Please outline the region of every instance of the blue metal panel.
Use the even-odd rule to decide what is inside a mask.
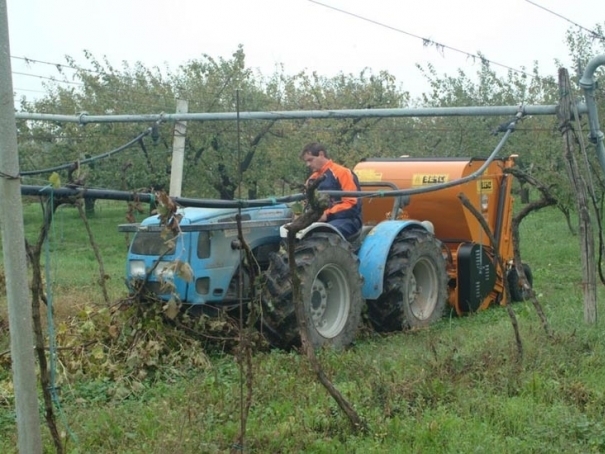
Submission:
[[[194,275],[194,280],[200,278],[206,277],[210,279],[210,288],[208,295],[200,295],[196,293],[195,285],[189,286],[189,292],[184,299],[191,304],[199,304],[211,302],[219,302],[223,301],[234,273],[238,266],[241,258],[241,251],[231,248],[231,242],[237,239],[237,230],[235,228],[227,230],[213,231],[210,236],[210,257],[204,258],[197,257],[197,244],[199,233],[195,232],[188,234],[192,239],[190,262]]]
[[[358,255],[360,262],[360,273],[364,279],[364,283],[362,289],[362,295],[364,299],[377,299],[381,294],[383,290],[384,273],[386,263],[391,246],[395,238],[401,231],[413,226],[425,229],[418,221],[385,221],[380,223],[370,231],[364,240]]]
[[[230,303],[234,301],[227,301],[227,295],[231,281],[237,271],[243,255],[242,250],[232,248],[232,242],[238,239],[237,226],[234,222],[231,228],[210,231],[210,256],[203,258],[197,257],[197,243],[199,236],[199,232],[183,233],[191,237],[191,253],[189,262],[193,270],[194,279],[208,277],[210,284],[209,292],[206,296],[198,294],[194,283],[189,286],[189,290],[185,299],[189,304],[222,303],[220,302]],[[271,243],[278,244],[280,240],[279,232],[280,224],[272,223],[272,216],[284,216],[284,209],[274,209],[256,209],[250,212],[253,220],[242,222],[242,232],[245,241],[250,248],[254,250],[258,246]],[[257,226],[252,228],[247,226],[247,222],[256,222]],[[267,220],[265,227],[259,224],[263,218]]]

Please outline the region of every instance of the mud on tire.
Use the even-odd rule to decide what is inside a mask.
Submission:
[[[385,332],[413,328],[424,327],[442,318],[447,302],[447,276],[445,260],[442,253],[441,244],[432,234],[420,229],[403,230],[392,244],[385,266],[383,292],[377,300],[368,300],[368,317],[375,330]]]
[[[302,301],[311,342],[316,348],[326,346],[338,349],[344,348],[353,342],[360,324],[361,314],[364,304],[361,294],[362,281],[358,269],[358,260],[348,243],[337,235],[328,233],[317,233],[297,243],[295,254],[296,266],[301,282]],[[262,324],[263,332],[271,344],[280,348],[287,349],[300,344],[300,337],[292,300],[292,289],[287,254],[283,252],[272,254],[270,267],[265,274],[265,283],[263,293],[263,305]]]

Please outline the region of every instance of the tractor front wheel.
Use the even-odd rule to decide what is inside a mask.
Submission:
[[[362,281],[358,269],[358,259],[353,253],[348,243],[337,235],[320,233],[304,239],[297,244],[295,253],[296,267],[300,281],[302,302],[305,320],[311,342],[315,348],[329,346],[338,349],[346,347],[353,342],[359,326],[364,302],[361,296]],[[293,306],[291,278],[286,253],[272,255],[271,265],[265,275],[265,290],[263,300],[263,324],[269,341],[274,345],[285,349],[300,344],[299,330]]]

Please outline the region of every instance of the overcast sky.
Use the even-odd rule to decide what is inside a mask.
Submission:
[[[257,68],[263,75],[269,75],[281,64],[289,74],[308,69],[330,77],[340,72],[357,74],[366,67],[376,73],[384,69],[396,76],[399,83],[415,97],[428,88],[415,64],[432,63],[439,73],[455,74],[457,67],[473,73],[477,63],[463,53],[423,45],[422,37],[471,54],[480,52],[493,62],[515,68],[529,68],[538,60],[542,73],[556,75],[554,60],[559,58],[572,68],[565,43],[565,32],[574,25],[524,0],[316,0],[78,0],[7,0],[8,9],[11,55],[51,63],[65,63],[65,55],[73,56],[81,65],[85,63],[83,51],[88,50],[97,58],[107,57],[114,66],[139,61],[149,66],[167,66],[173,69],[204,54],[227,58],[242,44],[250,67]],[[605,24],[605,0],[531,0],[591,30],[597,23]],[[17,96],[40,96],[42,78],[59,74],[51,64],[29,63],[12,57],[13,85]],[[394,30],[321,5],[317,1],[399,30]]]

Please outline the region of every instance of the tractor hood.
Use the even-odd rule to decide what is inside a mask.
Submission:
[[[197,208],[191,207],[181,208],[177,211],[182,217],[179,223],[182,230],[186,231],[197,225],[214,224],[235,223],[237,214],[240,213],[242,222],[279,220],[287,223],[292,218],[292,212],[288,205],[284,204],[262,207],[247,208],[239,210],[235,208]],[[122,224],[117,229],[122,232],[135,232],[141,230],[148,230],[151,228],[159,226],[160,220],[158,214],[144,219],[141,223],[131,224]]]

